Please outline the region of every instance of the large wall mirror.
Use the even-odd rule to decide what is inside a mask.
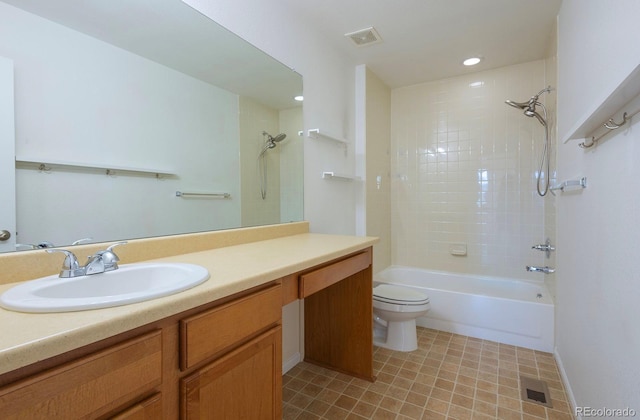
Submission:
[[[13,94],[0,89],[0,101],[14,111],[15,135],[6,123],[0,131],[1,174],[9,174],[0,181],[8,193],[0,201],[0,229],[12,233],[11,238],[0,243],[0,252],[56,246],[67,246],[76,242],[97,242],[269,224],[303,220],[303,143],[299,133],[303,128],[301,103],[293,99],[302,93],[302,77],[178,0],[138,0],[116,1],[94,0],[5,0],[0,3],[0,64],[12,66],[12,71],[0,71],[4,87],[12,76]]]

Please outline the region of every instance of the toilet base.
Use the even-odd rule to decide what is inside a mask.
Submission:
[[[416,320],[414,319],[397,322],[389,321],[388,320],[386,328],[377,325],[374,330],[374,345],[393,350],[407,352],[417,350],[417,343]],[[386,329],[386,340],[384,334],[380,334]]]

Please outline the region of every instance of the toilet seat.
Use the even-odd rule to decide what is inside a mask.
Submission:
[[[429,297],[422,293],[410,289],[388,284],[382,284],[373,288],[373,299],[380,302],[396,305],[424,305],[429,304]]]

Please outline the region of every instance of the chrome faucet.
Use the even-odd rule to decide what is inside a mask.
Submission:
[[[541,272],[545,274],[550,274],[555,272],[555,269],[551,268],[547,266],[543,267],[533,266],[526,266],[526,270],[529,272]]]
[[[128,243],[124,241],[115,243],[104,250],[99,251],[95,254],[89,257],[84,267],[80,265],[74,253],[70,251],[61,249],[46,249],[48,253],[60,252],[65,254],[65,258],[62,269],[58,277],[65,278],[83,276],[111,271],[118,269],[119,257],[113,252],[113,248],[120,245]]]

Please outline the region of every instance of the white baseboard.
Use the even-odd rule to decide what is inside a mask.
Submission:
[[[575,416],[576,420],[583,420],[582,416],[576,414],[576,410],[577,404],[572,390],[570,384],[568,377],[565,370],[559,354],[556,347],[553,354],[565,389],[572,414]]]
[[[282,371],[283,376],[285,374],[299,363],[301,362],[301,354],[298,352],[293,355],[287,360],[283,362]]]

